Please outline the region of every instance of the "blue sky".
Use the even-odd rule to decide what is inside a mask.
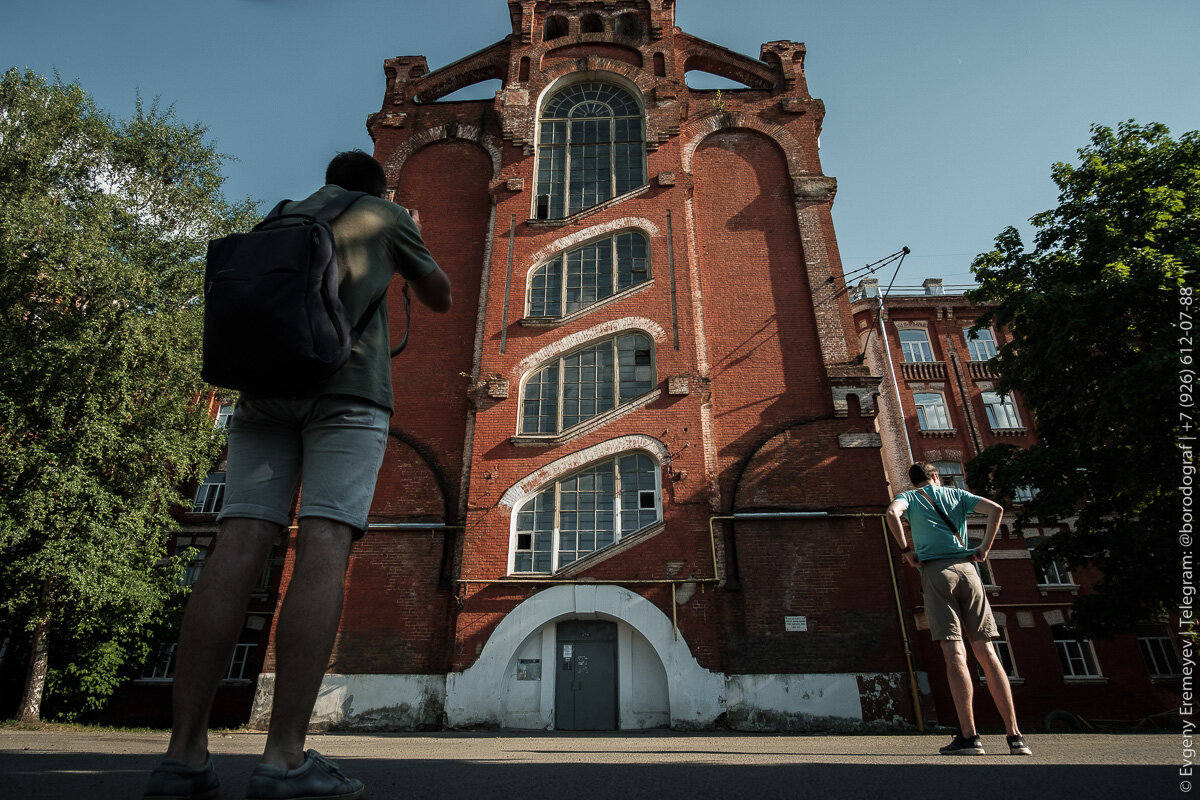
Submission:
[[[1027,230],[1026,218],[1056,204],[1050,164],[1074,159],[1094,123],[1113,125],[1128,118],[1166,123],[1176,135],[1200,128],[1200,2],[1193,0],[738,0],[677,0],[676,22],[684,31],[754,57],[765,41],[788,39],[806,42],[808,87],[827,107],[821,154],[824,171],[840,181],[833,217],[846,271],[907,246],[912,249],[897,283],[912,285],[934,275],[953,285],[970,283],[969,263],[1008,224]],[[25,68],[79,82],[103,108],[121,117],[131,112],[136,93],[174,106],[179,119],[204,123],[220,151],[238,159],[227,165],[226,196],[272,203],[282,197],[301,197],[316,188],[330,154],[351,147],[371,148],[364,119],[383,104],[385,57],[421,54],[434,70],[505,37],[510,31],[507,3],[503,0],[45,0],[6,4],[0,36],[0,68]]]

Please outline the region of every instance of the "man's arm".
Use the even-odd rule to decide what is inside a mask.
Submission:
[[[972,561],[981,562],[986,560],[998,531],[1003,515],[1003,507],[987,498],[979,498],[975,506],[975,512],[983,511],[987,515],[985,536],[981,545],[975,549],[975,553],[972,556]]]
[[[445,313],[449,311],[452,305],[451,286],[449,278],[439,266],[431,272],[418,279],[409,281],[411,287],[421,303],[437,313]],[[421,230],[420,215],[416,209],[408,210],[409,215],[419,235]]]
[[[915,543],[910,547],[903,525],[903,512],[906,507],[904,503],[898,500],[892,502],[885,512],[885,520],[892,535],[900,547],[902,558],[912,566],[917,566],[918,562],[915,552]]]

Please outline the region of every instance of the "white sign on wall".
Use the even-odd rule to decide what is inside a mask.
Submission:
[[[805,616],[785,616],[785,631],[790,632],[804,632],[808,631],[807,620]]]

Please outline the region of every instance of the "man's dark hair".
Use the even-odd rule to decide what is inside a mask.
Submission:
[[[925,461],[915,463],[908,469],[908,475],[911,481],[914,486],[922,484],[932,480],[933,476],[939,474],[937,469],[931,462]]]
[[[374,196],[381,196],[387,191],[386,174],[382,166],[370,155],[358,149],[338,153],[328,165],[325,177],[326,184],[333,184],[349,191],[361,191]]]

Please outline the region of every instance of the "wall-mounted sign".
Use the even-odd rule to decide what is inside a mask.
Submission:
[[[785,631],[790,632],[804,632],[808,631],[807,620],[805,616],[785,616]]]
[[[520,659],[517,666],[516,679],[524,681],[533,681],[541,679],[541,659]]]

